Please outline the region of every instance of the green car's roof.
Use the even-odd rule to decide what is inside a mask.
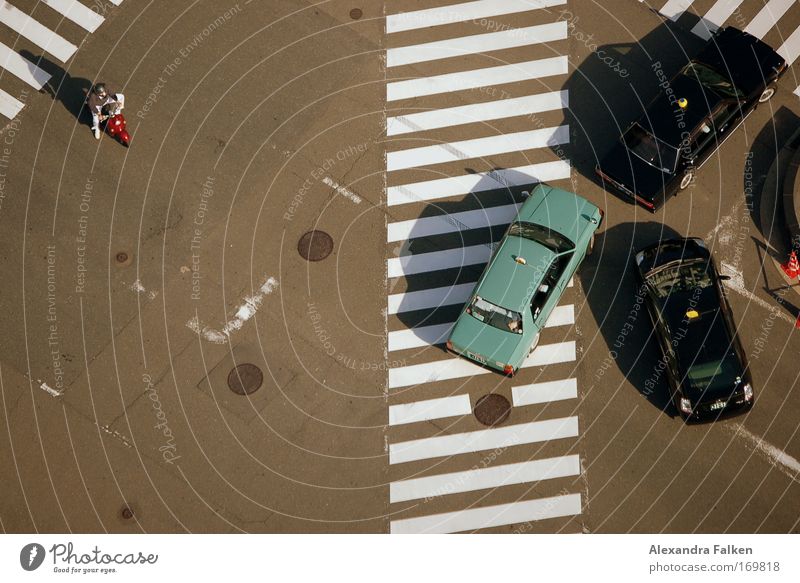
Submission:
[[[539,243],[517,236],[506,236],[493,258],[492,262],[483,275],[476,291],[477,295],[497,305],[520,312],[524,310],[543,279],[546,270],[556,255],[554,251]],[[579,237],[581,230],[586,228],[588,218],[596,214],[596,207],[584,199],[570,192],[539,183],[522,206],[515,221],[529,222],[545,226],[562,235],[574,243]],[[517,256],[525,259],[525,265],[516,262]]]

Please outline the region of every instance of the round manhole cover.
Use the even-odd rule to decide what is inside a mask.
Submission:
[[[263,374],[257,366],[249,363],[245,363],[237,366],[231,370],[228,376],[228,387],[235,393],[242,395],[250,394],[259,389],[263,381]]]
[[[350,11],[350,15],[351,19],[356,20],[360,19],[361,18],[363,14],[362,10],[358,8],[355,8]]]
[[[134,514],[133,509],[129,506],[124,506],[121,510],[121,514],[122,518],[126,520],[130,520],[134,518]]]
[[[121,267],[129,265],[132,263],[132,256],[125,251],[120,251],[115,254],[115,259],[116,265]]]
[[[323,231],[317,230],[313,230],[304,234],[300,239],[298,243],[298,253],[305,259],[309,261],[319,261],[326,258],[333,251],[333,240],[330,235]]]
[[[511,409],[511,404],[506,398],[498,394],[491,393],[480,398],[476,403],[473,412],[477,420],[481,423],[488,426],[492,426],[501,424],[506,421],[509,416]]]

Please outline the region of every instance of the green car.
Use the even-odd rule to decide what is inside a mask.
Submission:
[[[583,259],[593,249],[595,234],[603,219],[603,211],[577,194],[539,183],[524,203],[495,251],[453,328],[446,345],[448,350],[511,376],[519,369],[537,344],[540,332]]]

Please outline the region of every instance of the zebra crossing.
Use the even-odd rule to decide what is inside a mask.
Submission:
[[[800,55],[800,7],[795,0],[765,0],[761,2],[746,2],[742,0],[669,0],[658,8],[659,13],[674,22],[679,22],[684,16],[688,21],[690,15],[699,18],[690,31],[706,41],[715,31],[724,26],[735,26],[764,41],[771,46],[791,65]],[[655,7],[659,3],[652,0],[639,0]],[[800,86],[793,92],[800,96]]]
[[[10,2],[0,0],[0,55],[0,71],[5,71],[38,91],[49,81],[50,75],[15,50],[21,39],[31,43],[63,64],[71,58],[77,49],[77,45],[43,25],[33,16],[28,14]],[[93,33],[104,22],[105,17],[86,5],[76,0],[40,0],[36,5],[36,10],[42,5],[41,10],[48,11],[79,26],[88,33]],[[25,104],[0,87],[0,114],[13,120],[23,108]],[[119,6],[123,0],[109,0],[112,4]]]
[[[577,348],[574,336],[576,286],[572,280],[541,334],[541,340],[513,380],[446,353],[442,346],[495,246],[530,188],[539,181],[556,182],[570,178],[570,164],[561,151],[571,139],[564,115],[570,96],[562,88],[568,72],[567,24],[556,12],[567,0],[482,0],[447,4],[391,0],[386,7],[387,139],[387,349],[391,363],[387,379],[390,528],[391,533],[447,533],[519,526],[538,531],[579,530],[575,518],[581,514],[581,461],[576,449],[579,427],[577,414],[578,384],[574,376]],[[477,401],[489,392],[506,396],[512,405],[508,420],[492,427],[481,425],[472,413]]]

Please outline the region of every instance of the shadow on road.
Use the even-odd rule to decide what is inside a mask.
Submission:
[[[602,254],[589,256],[578,273],[591,311],[607,347],[606,358],[589,364],[590,382],[611,393],[620,388],[613,386],[603,387],[604,378],[614,378],[606,373],[609,368],[617,367],[631,384],[655,407],[674,417],[677,413],[672,405],[664,371],[660,371],[657,367],[661,354],[651,321],[635,280],[632,269],[635,253],[641,248],[661,240],[684,236],[664,224],[654,221],[627,222],[607,229],[602,233]],[[597,341],[587,337],[586,342],[590,345]],[[617,282],[614,286],[607,282]]]
[[[89,80],[79,77],[73,77],[61,67],[42,56],[33,54],[25,49],[19,52],[24,57],[52,76],[42,89],[55,100],[59,102],[81,123],[91,124],[91,119],[87,111],[83,107],[92,84]]]

